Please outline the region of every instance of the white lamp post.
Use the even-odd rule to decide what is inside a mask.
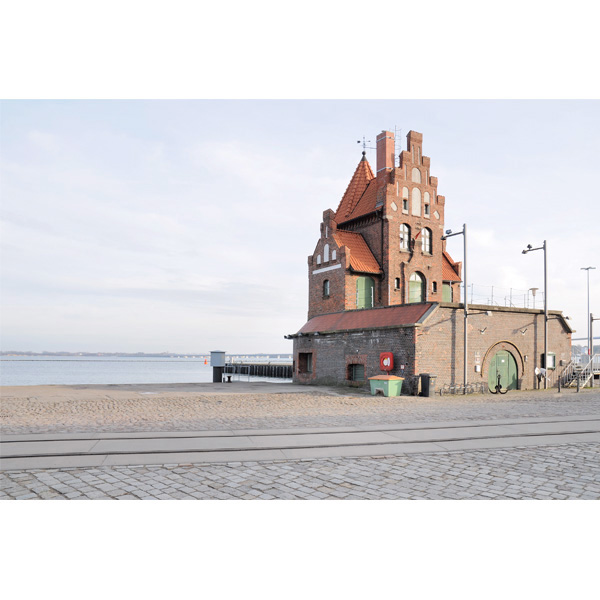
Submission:
[[[452,234],[452,230],[446,230],[446,234],[440,239],[445,240],[449,237],[457,235],[463,235],[464,247],[464,271],[463,276],[464,280],[463,284],[464,298],[464,359],[464,388],[463,393],[467,394],[467,362],[468,352],[467,329],[468,312],[467,297],[467,228],[466,224],[463,224],[463,230]]]
[[[588,326],[588,354],[590,357],[593,353],[593,341],[590,336],[591,328],[590,326],[591,322],[590,303],[589,284],[589,270],[595,270],[595,267],[588,266],[590,267],[582,268],[580,270],[587,270],[587,304]]]
[[[523,255],[531,251],[542,250],[544,251],[544,368],[548,371],[548,315],[547,292],[547,243],[545,239],[542,247],[534,248],[529,244],[526,249],[522,251]],[[544,388],[547,389],[547,377],[544,377]]]

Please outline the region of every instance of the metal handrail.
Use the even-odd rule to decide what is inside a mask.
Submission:
[[[591,378],[594,377],[594,364],[597,360],[600,365],[600,355],[592,355],[589,361],[585,367],[581,371],[578,376],[579,378],[579,387],[585,387]]]
[[[563,387],[570,384],[570,383],[574,378],[574,369],[578,366],[572,359],[563,369],[558,376],[554,376],[552,381],[551,386],[559,386]]]

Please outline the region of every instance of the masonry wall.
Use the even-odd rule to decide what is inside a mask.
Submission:
[[[497,351],[504,349],[510,351],[516,360],[521,390],[536,388],[535,367],[541,367],[541,356],[544,351],[544,311],[488,306],[473,306],[469,308],[468,327],[468,353],[467,376],[469,382],[487,382],[490,361]],[[416,372],[437,374],[437,387],[447,384],[463,383],[464,314],[461,306],[445,304],[440,306],[416,333]],[[570,360],[571,346],[571,337],[558,317],[558,313],[550,313],[548,327],[548,351],[556,353],[557,371]],[[477,364],[482,370],[478,373],[475,369]],[[491,316],[486,316],[485,311],[491,311]]]
[[[304,336],[294,339],[295,381],[299,383],[361,385],[368,386],[368,378],[380,374],[379,357],[382,352],[392,352],[394,356],[394,369],[390,374],[407,377],[424,373],[437,375],[436,388],[448,384],[463,383],[463,311],[461,305],[443,304],[438,307],[423,325]],[[544,350],[544,311],[475,305],[470,307],[468,323],[468,383],[487,382],[490,360],[498,350],[508,350],[516,359],[520,389],[536,389],[535,367],[541,367],[541,356]],[[556,354],[558,372],[570,361],[571,335],[562,323],[557,312],[551,312],[548,329],[548,351]],[[348,366],[352,363],[363,364],[365,368],[365,381],[359,384],[348,381]],[[299,373],[299,353],[312,353],[312,373]],[[475,366],[480,365],[480,372],[476,372]]]
[[[399,376],[414,374],[414,327],[345,332],[315,336],[305,336],[294,339],[294,362],[295,366],[294,381],[300,383],[331,385],[343,384],[353,386],[368,386],[368,377],[383,374],[378,365],[381,352],[394,352],[394,370],[389,373]],[[353,382],[348,380],[348,366],[352,363],[365,365],[365,382]],[[299,373],[299,353],[312,353],[313,373]],[[402,372],[401,365],[406,366]]]

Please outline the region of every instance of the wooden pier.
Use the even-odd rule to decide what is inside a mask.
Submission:
[[[282,379],[292,379],[293,373],[293,364],[269,363],[227,363],[224,368],[223,375],[237,375],[241,377],[260,377]]]

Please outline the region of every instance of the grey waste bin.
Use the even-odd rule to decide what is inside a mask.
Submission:
[[[437,376],[426,373],[420,374],[421,380],[421,395],[424,397],[433,397],[435,390],[435,385]]]

